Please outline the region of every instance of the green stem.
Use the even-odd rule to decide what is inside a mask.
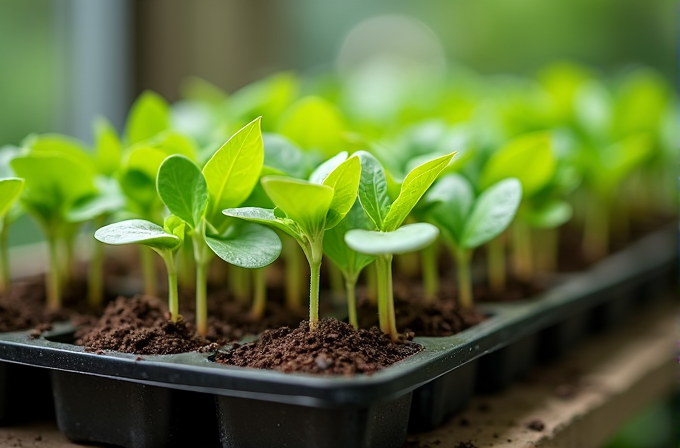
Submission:
[[[252,318],[259,321],[264,315],[266,307],[266,286],[265,269],[263,268],[252,270],[254,283],[254,295],[251,313]]]
[[[232,292],[237,300],[242,303],[248,303],[251,291],[251,280],[249,270],[237,266],[231,265],[229,268],[229,285]]]
[[[47,274],[46,290],[47,296],[47,306],[49,310],[55,311],[61,309],[61,299],[60,278],[61,274],[59,269],[57,240],[53,235],[48,236],[48,241],[50,264]]]
[[[144,294],[150,296],[157,296],[158,292],[157,288],[154,256],[152,249],[144,246],[140,246],[141,265],[143,273],[144,283]]]
[[[557,268],[557,249],[558,242],[557,233],[557,229],[543,229],[536,232],[538,244],[536,248],[536,254],[537,268],[545,272],[555,272]]]
[[[392,284],[392,255],[379,255],[376,259],[376,263],[378,287],[378,305],[380,329],[394,341],[398,341],[398,333],[396,329],[396,321],[394,311],[394,302]]]
[[[88,279],[88,296],[87,298],[89,307],[94,310],[101,309],[103,304],[103,271],[104,249],[104,244],[94,241],[93,251],[89,266]],[[105,219],[102,217],[98,217],[94,223],[96,228],[100,228],[104,225]]]
[[[525,281],[531,280],[534,271],[533,262],[533,254],[531,238],[531,232],[528,226],[517,220],[512,226],[514,266],[515,273],[518,278]]]
[[[8,226],[4,218],[0,218],[0,295],[9,289],[11,281],[9,261],[8,232]]]
[[[473,307],[472,284],[470,269],[470,262],[472,254],[471,250],[467,250],[455,249],[454,254],[456,259],[457,271],[457,277],[459,297],[458,298],[459,305],[464,309],[470,309]]]
[[[282,238],[283,244],[283,254],[285,259],[286,279],[285,289],[286,295],[286,305],[288,309],[298,309],[302,307],[303,273],[303,256],[296,241],[289,237]]]
[[[180,251],[178,263],[178,283],[183,290],[188,290],[195,289],[196,285],[196,279],[195,272],[196,274],[195,262],[193,252],[193,244],[192,240],[187,238],[183,243]]]
[[[421,262],[424,290],[424,296],[427,302],[433,302],[439,291],[439,276],[437,258],[438,260],[438,245],[435,243],[430,245],[421,251]]]
[[[179,302],[178,293],[177,272],[175,260],[175,255],[169,251],[165,251],[159,252],[166,264],[168,281],[168,304],[172,322],[175,323],[179,320]]]
[[[205,262],[196,262],[196,323],[197,333],[202,336],[206,336],[207,332],[207,276],[209,263]]]
[[[587,259],[592,262],[602,258],[607,254],[609,243],[609,234],[608,211],[605,205],[607,201],[600,201],[594,198],[589,199],[586,217],[582,249]]]
[[[378,295],[377,265],[374,261],[363,271],[366,273],[366,296],[369,302],[373,305],[377,305]]]
[[[496,294],[500,293],[504,290],[506,283],[506,269],[505,242],[502,235],[490,241],[487,245],[487,262],[489,285],[492,292]]]
[[[356,288],[357,276],[351,277],[345,275],[345,286],[347,301],[348,310],[349,322],[355,329],[359,329],[358,322],[356,302]]]
[[[319,288],[320,276],[321,260],[319,256],[318,262],[317,260],[310,260],[310,294],[309,315],[310,329],[313,330],[316,328],[319,318]]]

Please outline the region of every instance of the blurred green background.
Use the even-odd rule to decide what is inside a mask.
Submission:
[[[400,30],[390,29],[397,15],[421,33],[406,34],[401,47],[412,45],[413,57],[429,57],[431,61],[467,66],[484,74],[505,73],[531,74],[548,62],[566,59],[584,63],[611,75],[638,64],[654,67],[677,86],[677,2],[669,0],[432,0],[427,2],[346,0],[341,2],[324,0],[262,0],[257,2],[202,0],[0,0],[0,145],[17,144],[31,132],[64,132],[89,141],[90,122],[96,114],[107,115],[119,128],[134,97],[145,89],[156,90],[170,100],[178,100],[182,81],[189,76],[199,76],[230,92],[256,79],[284,68],[305,72],[333,68],[361,57],[357,49],[385,46],[400,38]],[[642,414],[610,442],[608,448],[673,446],[673,406],[663,402]],[[11,227],[14,245],[34,240],[35,228],[29,221]],[[368,20],[385,27],[366,31],[361,24]]]

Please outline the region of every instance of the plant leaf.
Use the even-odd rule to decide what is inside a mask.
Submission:
[[[332,188],[324,185],[320,185],[301,180],[277,176],[267,176],[262,179],[262,185],[267,194],[277,207],[285,213],[287,217],[296,223],[307,236],[317,235],[324,230],[327,215],[333,199],[334,193]]]
[[[460,244],[462,234],[467,220],[474,204],[474,193],[471,185],[463,176],[456,174],[450,174],[443,177],[438,181],[434,185],[425,195],[424,200],[429,204],[433,204],[432,208],[427,211],[428,216],[440,227],[446,237],[452,239],[457,246]]]
[[[89,176],[94,176],[96,169],[95,162],[91,155],[86,145],[82,142],[69,136],[51,133],[37,135],[37,134],[30,135],[21,143],[26,147],[30,149],[29,154],[36,154],[40,155],[53,154],[62,155],[78,162],[90,172]]]
[[[323,184],[328,175],[344,162],[348,159],[348,155],[347,151],[343,151],[332,157],[323,163],[312,172],[309,179],[310,182],[318,184]]]
[[[165,218],[163,225],[163,229],[169,234],[177,236],[180,240],[184,241],[185,237],[186,227],[186,222],[180,218],[174,215],[170,215]]]
[[[532,228],[538,228],[547,229],[559,227],[567,222],[571,219],[573,213],[571,205],[565,201],[555,199],[539,207],[533,207],[520,213],[520,218]]]
[[[387,191],[387,183],[385,171],[379,161],[370,153],[363,151],[359,151],[354,154],[359,157],[361,164],[361,174],[358,195],[360,202],[367,215],[373,222],[378,229],[382,228],[384,220],[390,208],[390,201]]]
[[[88,221],[100,216],[117,212],[125,207],[125,199],[117,182],[113,179],[103,176],[95,179],[98,192],[93,195],[84,197],[76,201],[74,205],[68,210],[66,218],[69,222],[75,223]]]
[[[97,230],[94,235],[97,240],[103,243],[111,245],[141,244],[161,251],[166,250],[173,251],[179,248],[182,242],[180,238],[175,235],[169,234],[160,226],[144,220],[135,219],[110,224]]]
[[[494,153],[487,162],[482,171],[480,178],[480,187],[484,189],[501,180],[512,177],[517,178],[522,184],[523,195],[528,198],[540,190],[551,180],[556,168],[556,160],[551,147],[551,136],[549,132],[538,132],[520,136],[514,139]]]
[[[305,97],[292,104],[283,115],[279,123],[278,131],[299,145],[306,150],[319,150],[328,156],[334,155],[342,148],[343,142],[342,136],[346,128],[343,117],[335,106],[329,102],[319,97]]]
[[[345,235],[345,241],[350,248],[364,254],[375,255],[400,254],[416,251],[425,248],[435,240],[439,234],[439,230],[434,225],[427,223],[415,223],[403,226],[394,231],[389,232],[373,231],[358,229],[348,231]]]
[[[255,223],[263,224],[278,229],[299,240],[300,235],[295,224],[292,220],[285,218],[280,218],[276,216],[274,210],[270,209],[265,209],[257,207],[243,207],[223,210],[223,214],[230,217],[238,218]]]
[[[0,181],[0,220],[2,220],[16,201],[20,196],[24,188],[24,179],[18,178],[2,178]]]
[[[205,214],[208,204],[208,186],[199,167],[189,159],[181,155],[175,155],[167,158],[160,166],[157,179],[157,190],[160,197],[171,213],[185,221],[192,229],[196,228]]]
[[[258,117],[237,132],[212,156],[203,169],[203,174],[207,183],[210,200],[206,216],[209,222],[216,224],[222,216],[220,212],[224,209],[236,207],[245,201],[251,193],[259,178],[263,166],[264,154],[263,142],[260,127],[261,118]]]
[[[274,262],[280,254],[282,249],[282,243],[274,231],[266,227],[255,224],[247,224],[239,226],[233,226],[225,236],[206,236],[206,243],[219,257],[230,264],[245,268],[262,268]]]
[[[350,248],[345,241],[345,234],[350,230],[354,229],[375,230],[374,225],[366,215],[357,198],[354,205],[344,218],[338,225],[326,231],[324,235],[323,246],[324,253],[339,267],[346,277],[352,278],[359,274],[363,268],[372,262],[376,257],[360,253]]]
[[[358,157],[353,156],[336,167],[325,179],[323,184],[333,188],[333,197],[326,220],[326,229],[330,229],[338,224],[350,210],[357,199],[357,195],[361,172],[361,164]]]
[[[286,175],[297,178],[305,178],[308,171],[307,162],[304,157],[302,151],[294,144],[284,136],[277,134],[263,134],[264,154],[264,165],[275,169]]]
[[[409,173],[402,184],[400,194],[391,206],[381,228],[384,231],[389,232],[394,231],[401,226],[408,215],[444,168],[448,165],[455,153],[451,153],[434,159],[419,166]]]
[[[466,223],[459,242],[461,247],[469,249],[475,248],[493,239],[505,230],[513,220],[522,197],[522,185],[517,178],[509,178],[501,181],[491,186],[479,196]]]
[[[96,155],[96,164],[98,172],[106,176],[111,176],[120,168],[122,156],[122,145],[114,128],[109,121],[103,118],[98,118],[94,124],[94,132]]]
[[[137,99],[130,110],[125,127],[125,139],[127,146],[129,146],[151,138],[163,131],[167,130],[170,125],[170,109],[168,104],[162,97],[155,93],[150,91],[144,91]]]

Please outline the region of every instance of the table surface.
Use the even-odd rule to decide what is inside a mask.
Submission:
[[[672,392],[677,386],[677,364],[675,358],[675,349],[678,338],[678,315],[677,301],[673,298],[639,313],[615,331],[591,338],[570,354],[555,363],[534,369],[528,377],[501,393],[476,397],[466,411],[453,416],[439,429],[426,433],[409,436],[406,446],[423,448],[471,446],[478,448],[502,447],[513,448],[598,448],[623,424],[640,410]],[[87,446],[71,444],[58,430],[54,421],[47,421],[20,426],[0,428],[0,446],[30,448],[70,448]]]

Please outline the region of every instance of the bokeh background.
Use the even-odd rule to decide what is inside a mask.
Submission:
[[[371,1],[361,0],[248,0],[0,0],[0,144],[17,144],[31,132],[61,132],[89,141],[92,118],[104,114],[120,129],[132,100],[145,89],[155,90],[172,102],[179,99],[187,78],[200,77],[229,92],[276,71],[293,70],[302,74],[331,70],[340,71],[378,53],[415,60],[429,70],[439,70],[453,64],[484,74],[513,73],[531,75],[548,63],[565,59],[588,65],[611,76],[641,64],[656,69],[677,89],[677,65],[678,19],[677,2],[670,0],[432,0],[425,2],[398,0]],[[671,398],[640,415],[609,443],[609,448],[676,446],[674,431],[677,411]],[[31,241],[31,223],[13,227],[12,241],[16,244]]]

